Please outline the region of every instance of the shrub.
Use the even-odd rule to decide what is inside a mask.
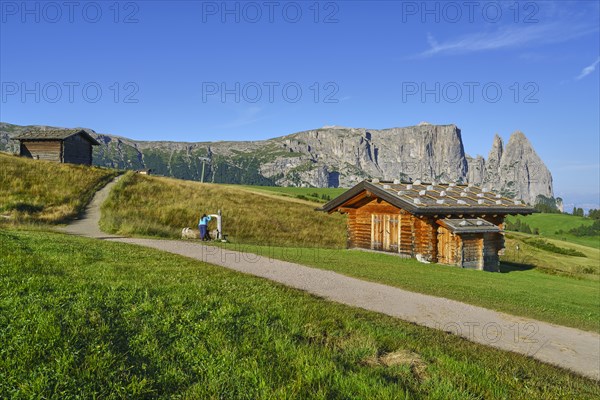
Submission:
[[[592,225],[582,225],[573,229],[569,230],[569,233],[579,237],[586,236],[595,236],[600,235],[600,220],[595,220]]]
[[[581,257],[586,257],[586,255],[578,250],[560,247],[541,239],[530,239],[525,241],[525,243],[539,249],[562,255]]]

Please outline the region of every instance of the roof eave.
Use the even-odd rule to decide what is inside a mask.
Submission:
[[[416,215],[433,215],[456,214],[497,214],[506,215],[511,214],[528,215],[537,211],[530,207],[509,208],[509,207],[500,208],[488,207],[421,207],[394,195],[376,185],[364,180],[352,188],[327,203],[317,210],[332,213],[336,211],[340,206],[360,193],[364,190],[368,190],[378,197],[394,206],[405,210]]]
[[[54,137],[56,138],[48,137],[27,137],[28,132],[16,136],[12,138],[13,140],[26,141],[30,140],[31,141],[63,141],[75,135],[80,134],[86,138],[93,146],[100,145],[102,144],[100,143],[85,130],[81,129],[82,130],[73,131],[69,134],[63,137]]]
[[[331,213],[335,212],[337,208],[338,208],[346,202],[364,190],[366,181],[362,181],[352,188],[333,199],[316,210]]]
[[[479,233],[499,233],[503,232],[499,229],[457,229],[455,230],[451,230],[453,233],[458,234],[465,234],[474,233],[472,234]]]

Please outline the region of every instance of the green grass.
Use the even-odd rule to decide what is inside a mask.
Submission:
[[[551,274],[558,274],[573,277],[598,281],[600,277],[600,250],[591,247],[549,238],[541,240],[539,236],[513,232],[506,233],[505,251],[501,258],[503,261],[535,267],[537,270]],[[544,241],[547,245],[538,246],[539,241]],[[560,254],[560,252],[569,253],[572,255]],[[560,250],[548,250],[554,247]]]
[[[561,240],[567,242],[579,244],[595,248],[600,250],[600,236],[578,237],[572,234],[568,233],[569,230],[583,225],[592,225],[593,219],[565,214],[537,213],[527,216],[508,216],[506,221],[513,222],[518,219],[530,226],[532,230],[538,228],[541,236]],[[562,229],[563,233],[556,233]]]
[[[259,279],[151,249],[37,231],[0,230],[0,347],[0,398],[168,398],[311,399],[375,398],[380,399],[424,398],[465,399],[598,398],[600,389],[597,383],[527,357],[478,345],[448,334],[372,313],[333,303]],[[398,365],[384,364],[388,353],[402,355]]]
[[[96,191],[117,175],[118,171],[102,168],[55,163],[46,161],[29,159],[0,153],[0,221],[12,223],[48,223],[52,224],[64,222],[80,213]]]
[[[102,207],[101,227],[107,232],[179,238],[183,227],[196,228],[201,213],[214,214],[221,208],[223,215],[223,231],[233,241],[252,243],[268,243],[282,245],[333,247],[344,247],[346,239],[345,221],[342,215],[329,216],[323,213],[315,212],[315,203],[287,198],[273,194],[250,191],[233,185],[205,184],[168,178],[127,174],[114,189]]]
[[[245,250],[252,252],[268,252],[270,248],[284,248],[282,258],[299,251],[301,255],[296,262],[415,291],[453,299],[514,314],[599,332],[600,306],[598,295],[598,279],[600,275],[600,252],[592,248],[569,243],[553,243],[554,239],[544,239],[557,246],[581,252],[585,257],[568,256],[541,249],[525,242],[530,236],[511,235],[507,240],[505,261],[529,265],[503,274],[486,273],[438,265],[428,265],[390,255],[355,251],[324,250],[323,247],[344,248],[346,235],[345,218],[337,214],[328,215],[314,211],[314,203],[262,192],[233,185],[202,184],[172,179],[134,175],[124,177],[103,206],[102,226],[107,231],[116,233],[179,238],[182,226],[195,227],[200,212],[224,210],[224,229],[232,242],[250,244]],[[322,259],[311,258],[315,253],[328,255]],[[518,242],[521,247],[520,253],[515,256],[514,249]]]
[[[502,273],[491,273],[436,264],[424,264],[412,259],[405,259],[389,254],[357,250],[344,250],[309,248],[291,248],[227,244],[222,246],[241,251],[253,253],[341,273],[345,275],[398,287],[412,291],[451,299],[520,316],[532,318],[591,331],[600,332],[600,301],[598,280],[578,279],[541,272],[531,266],[515,266],[505,265],[501,267]],[[529,250],[524,248],[522,256]]]
[[[586,257],[586,255],[580,251],[570,248],[560,247],[553,244],[545,240],[537,238],[532,238],[524,241],[528,244],[534,247],[554,253],[559,254],[570,256],[582,257]]]
[[[342,188],[314,188],[292,187],[259,186],[252,186],[244,185],[239,187],[247,189],[252,191],[272,193],[284,196],[298,198],[305,198],[311,201],[322,203],[324,203],[344,193],[348,189]]]

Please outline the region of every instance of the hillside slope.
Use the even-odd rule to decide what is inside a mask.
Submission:
[[[260,141],[216,142],[159,142],[137,141],[106,134],[95,134],[101,144],[94,151],[94,162],[99,165],[125,169],[152,169],[155,174],[199,181],[203,165],[200,157],[207,159],[204,175],[205,182],[265,185],[325,187],[350,187],[364,178],[442,180],[484,184],[508,196],[521,198],[533,204],[538,196],[553,197],[552,176],[525,136],[520,131],[512,135],[504,151],[496,138],[487,161],[482,156],[474,159],[465,154],[461,132],[455,125],[432,125],[424,123],[417,126],[377,130],[360,128],[325,127]],[[10,138],[29,127],[0,123],[0,148],[16,150]]]
[[[247,188],[194,182],[169,178],[150,176],[128,173],[115,187],[102,207],[101,229],[111,233],[158,236],[176,238],[180,237],[182,228],[187,227],[197,229],[198,219],[203,213],[214,214],[220,209],[223,216],[223,231],[231,241],[239,243],[250,243],[270,245],[284,245],[314,247],[345,247],[346,239],[345,218],[341,215],[329,215],[314,211],[318,203],[267,193],[262,193]],[[210,223],[209,229],[214,229],[214,222]]]
[[[527,216],[509,216],[507,220],[509,228],[518,221],[528,225],[531,230],[537,230],[540,236],[578,244],[591,247],[596,249],[600,249],[600,236],[576,236],[569,232],[571,229],[583,226],[590,226],[595,222],[591,218],[576,216],[570,214],[548,213],[540,213]]]
[[[76,216],[85,206],[96,191],[118,174],[116,170],[103,168],[62,164],[46,161],[29,159],[0,153],[0,222],[27,222],[60,223]]]

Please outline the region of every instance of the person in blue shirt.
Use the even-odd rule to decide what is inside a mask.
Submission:
[[[206,215],[207,214],[203,214],[199,221],[198,225],[200,233],[200,237],[202,241],[209,240],[210,240],[207,229],[208,223],[211,219],[211,217]]]

